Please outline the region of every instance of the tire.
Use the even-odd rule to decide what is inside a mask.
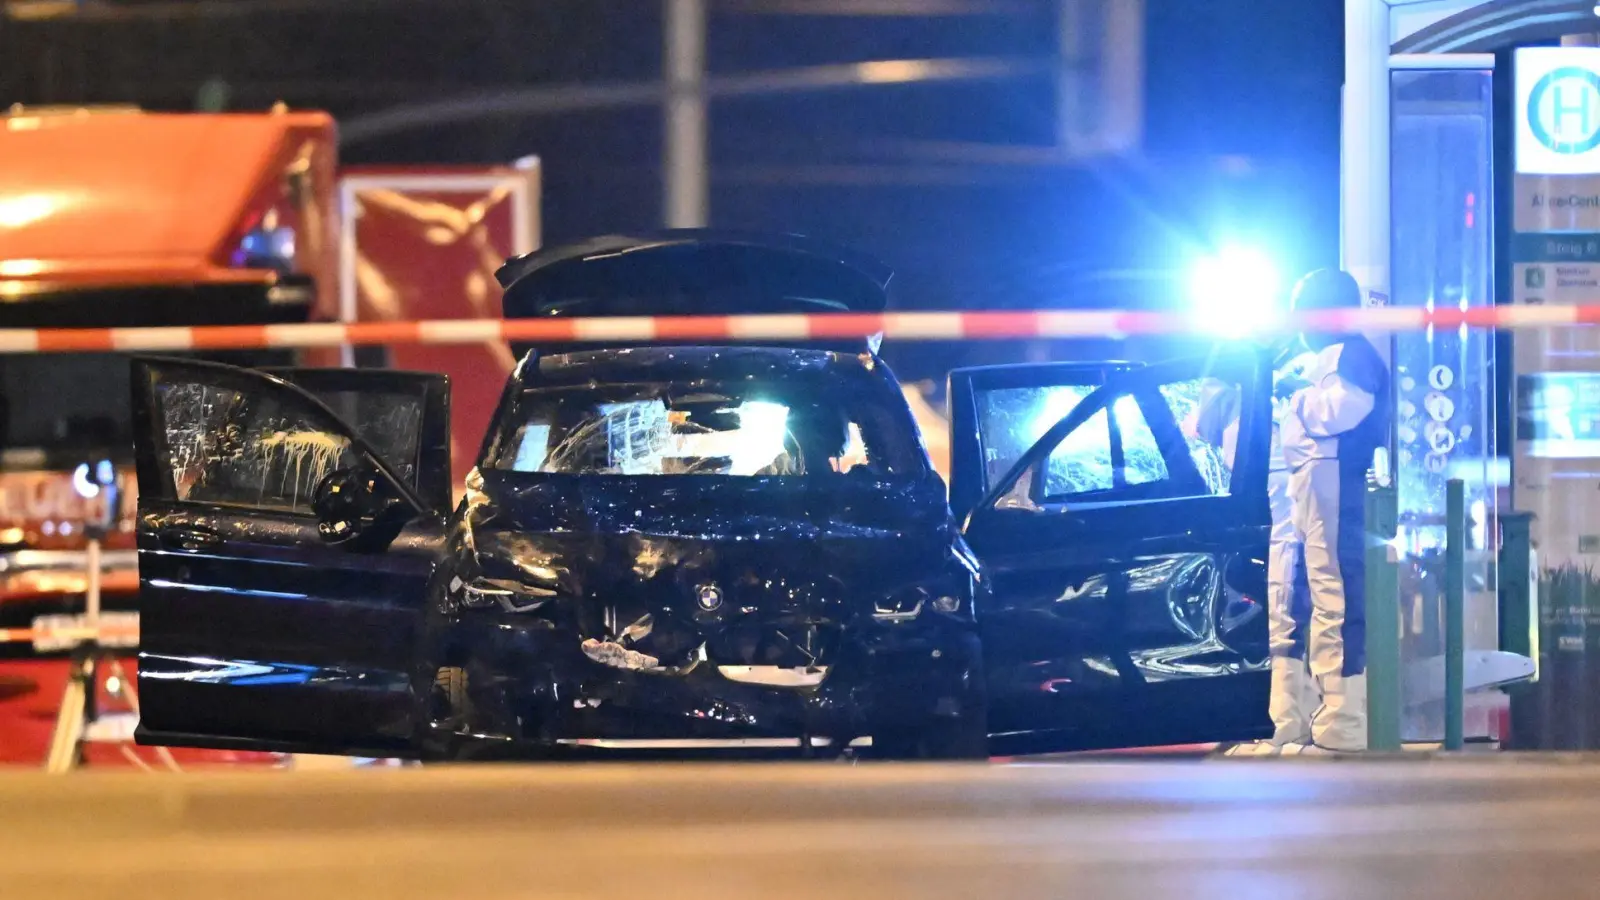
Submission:
[[[472,709],[468,691],[468,677],[464,668],[451,666],[440,668],[436,674],[434,686],[435,698],[439,705],[436,709],[436,718],[441,722],[448,722],[455,726],[470,721]]]
[[[472,707],[468,693],[468,678],[464,669],[457,667],[443,667],[437,670],[431,693],[430,720],[423,724],[419,739],[423,764],[439,764],[463,760],[465,745],[457,732],[466,727],[471,720]]]
[[[469,675],[463,667],[446,666],[437,670],[433,687],[433,717],[422,739],[422,757],[425,764],[438,764],[518,760],[527,758],[527,749],[516,745],[508,739],[487,738],[471,733],[484,726],[483,711],[472,699]]]

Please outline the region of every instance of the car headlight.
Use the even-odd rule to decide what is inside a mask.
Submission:
[[[558,594],[554,589],[530,585],[511,579],[479,577],[462,585],[460,596],[462,606],[469,608],[487,608],[496,606],[508,612],[518,613],[536,610]]]

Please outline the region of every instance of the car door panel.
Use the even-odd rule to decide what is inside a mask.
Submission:
[[[980,619],[989,674],[991,727],[999,753],[1076,749],[1213,740],[1252,733],[1266,721],[1264,564],[1268,524],[1265,495],[1268,375],[1254,357],[1182,362],[1114,375],[1046,433],[977,505],[966,535],[995,588]],[[1231,437],[1232,456],[1190,434],[1199,404],[1188,395],[1202,375],[1233,388],[1243,404]]]
[[[359,433],[308,392],[273,374],[166,361],[138,361],[135,376],[140,493],[138,532],[141,582],[140,735],[143,742],[320,752],[407,753],[415,729],[411,674],[426,597],[442,546],[444,510],[420,497],[438,498],[440,484],[429,480],[428,445],[447,430],[438,377],[372,373],[370,401],[392,408],[420,438],[410,442],[416,455],[391,462],[380,457]],[[326,473],[360,462],[381,467],[414,502],[412,520],[381,550],[357,550],[323,541],[309,498]],[[410,394],[425,402],[396,405],[384,394]],[[358,372],[340,380],[348,391],[361,391]],[[443,486],[448,503],[448,459]]]
[[[989,679],[991,719],[995,733],[1015,740],[997,744],[997,752],[1042,752],[1214,740],[1253,726],[1265,714],[1264,682],[1251,678],[1266,657],[1264,614],[1237,628],[1252,632],[1246,642],[1219,637],[1217,603],[1225,602],[1207,582],[1237,549],[1174,539],[1168,547],[1147,544],[1147,553],[1119,553],[1117,539],[1088,540],[1035,565],[979,542],[971,542],[994,582],[993,600],[980,619]],[[1189,682],[1201,679],[1244,680],[1197,690]]]
[[[322,547],[314,527],[283,517],[220,515],[193,517],[185,511],[151,504],[143,519],[166,533],[190,531],[194,525],[219,538],[213,546],[193,551],[159,539],[154,549],[141,542],[141,691],[144,726],[151,731],[303,745],[399,749],[411,739],[409,666],[418,636],[418,604],[433,563],[436,528],[403,536],[389,552],[372,558]]]

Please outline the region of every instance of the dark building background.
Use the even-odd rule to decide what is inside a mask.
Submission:
[[[896,303],[903,308],[1178,306],[1178,286],[1171,277],[1195,249],[1222,237],[1262,243],[1280,257],[1286,273],[1337,262],[1342,3],[1337,0],[1146,0],[1145,142],[1141,153],[1069,165],[1044,153],[982,152],[984,147],[1048,147],[1055,138],[1056,3],[1051,0],[994,0],[983,12],[959,16],[754,14],[764,0],[713,0],[708,52],[711,75],[880,59],[998,56],[1038,64],[1033,74],[989,81],[895,86],[715,100],[711,105],[712,224],[803,231],[861,246],[897,268]],[[229,107],[263,109],[275,101],[330,110],[346,122],[406,103],[453,97],[484,97],[537,85],[638,82],[659,78],[662,66],[661,5],[655,0],[221,0],[108,2],[69,15],[37,15],[63,6],[11,3],[0,25],[0,101],[29,103],[132,102],[156,109],[193,109],[207,82],[225,83]],[[554,242],[599,232],[655,226],[661,220],[661,116],[657,106],[451,122],[346,144],[346,163],[500,162],[535,153],[544,161],[546,241]],[[926,347],[900,355],[915,378],[948,364],[1014,355],[1018,348],[987,345],[968,348]],[[1129,355],[1125,346],[1047,348],[1054,355]]]

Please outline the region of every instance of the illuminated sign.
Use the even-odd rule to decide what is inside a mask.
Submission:
[[[1600,48],[1588,47],[1520,48],[1516,53],[1516,168],[1520,174],[1583,175],[1600,173]]]

